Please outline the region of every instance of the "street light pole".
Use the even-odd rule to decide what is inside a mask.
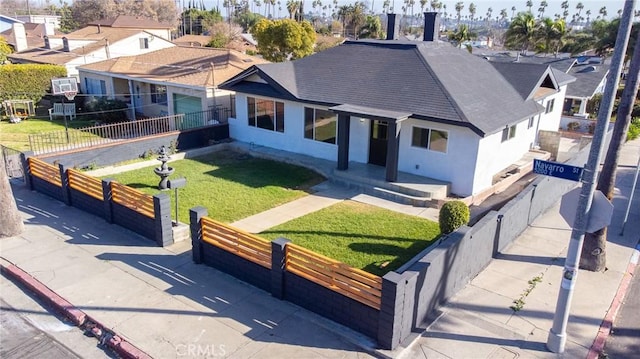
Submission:
[[[611,62],[610,72],[606,82],[605,91],[598,113],[597,121],[587,163],[584,169],[583,182],[577,206],[576,214],[566,258],[552,327],[549,332],[547,344],[547,348],[554,353],[564,353],[566,341],[566,330],[571,302],[575,285],[577,278],[579,261],[589,217],[592,200],[596,187],[596,179],[604,146],[604,138],[613,107],[613,105],[631,29],[635,0],[626,0],[617,35],[614,52]]]

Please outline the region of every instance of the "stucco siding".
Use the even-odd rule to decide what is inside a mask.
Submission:
[[[555,131],[559,130],[562,113],[567,86],[565,85],[560,88],[560,92],[546,98],[542,104],[544,107],[552,98],[554,101],[554,106],[552,111],[548,113],[542,113],[540,116],[540,121],[538,125],[538,130]]]

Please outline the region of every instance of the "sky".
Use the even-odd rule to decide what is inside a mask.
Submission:
[[[506,9],[510,17],[511,15],[511,7],[516,6],[516,12],[527,10],[526,4],[526,0],[463,0],[465,6],[461,13],[462,16],[469,15],[468,10],[468,4],[475,3],[477,10],[475,15],[485,17],[489,7],[493,8],[492,17],[499,16],[500,9]],[[580,2],[584,5],[583,14],[590,9],[594,20],[598,15],[601,7],[606,6],[608,14],[607,19],[617,15],[617,10],[622,9],[624,4],[624,0],[605,1],[599,0],[569,0],[569,17],[577,12],[575,6]],[[562,12],[561,6],[562,0],[547,0],[548,6],[545,12],[545,16],[553,17],[554,14]],[[364,0],[369,6],[373,6],[376,12],[382,12],[383,0]],[[223,0],[204,0],[206,8],[210,9],[216,6],[220,6],[221,10],[225,13],[222,8]],[[455,4],[459,1],[451,0],[439,0],[447,6],[447,12],[455,14]],[[402,13],[401,8],[403,5],[403,0],[389,0],[392,4],[395,2],[396,13]],[[532,12],[536,14],[540,4],[540,0],[533,0]],[[313,0],[305,0],[305,12],[312,11],[311,4]],[[286,0],[280,0],[282,8],[281,17],[286,14]],[[351,1],[345,0],[338,0],[338,5],[353,4],[356,0]],[[420,11],[420,4],[419,0],[415,0],[414,14]],[[332,4],[332,0],[321,0],[324,5]],[[636,9],[640,9],[640,4],[636,4]],[[264,7],[263,5],[260,12],[264,12]],[[181,0],[186,4],[188,0]]]

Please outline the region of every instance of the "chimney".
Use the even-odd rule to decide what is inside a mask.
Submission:
[[[110,53],[110,44],[108,39],[105,39],[105,51],[107,59],[109,59],[111,58]]]
[[[44,45],[45,49],[51,49],[49,38],[46,34],[44,37]]]
[[[13,23],[13,32],[15,51],[19,52],[27,50],[28,46],[27,42],[25,29],[23,23]]]
[[[69,43],[67,37],[63,37],[62,39],[63,43],[63,50],[64,52],[68,52],[70,51],[69,47]]]
[[[99,24],[97,24],[98,33],[100,34],[101,32],[101,25]]]
[[[52,23],[46,23],[45,22],[44,27],[45,32],[44,30],[46,36],[51,36],[55,34],[54,28],[54,24]]]
[[[440,23],[440,17],[438,12],[424,12],[424,30],[423,41],[429,41],[431,42],[438,41],[439,37]]]
[[[398,40],[399,38],[399,23],[397,20],[397,16],[399,15],[392,13],[388,13],[387,16],[387,35],[386,40]]]

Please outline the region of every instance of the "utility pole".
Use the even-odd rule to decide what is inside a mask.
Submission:
[[[604,146],[604,138],[613,107],[613,105],[631,29],[635,0],[626,0],[617,35],[609,76],[606,83],[604,96],[598,112],[598,116],[587,164],[584,169],[583,182],[577,206],[576,214],[566,258],[552,327],[548,334],[547,348],[554,353],[564,353],[566,340],[566,330],[571,302],[578,272],[579,261],[589,217],[589,213],[596,186],[596,179]]]

